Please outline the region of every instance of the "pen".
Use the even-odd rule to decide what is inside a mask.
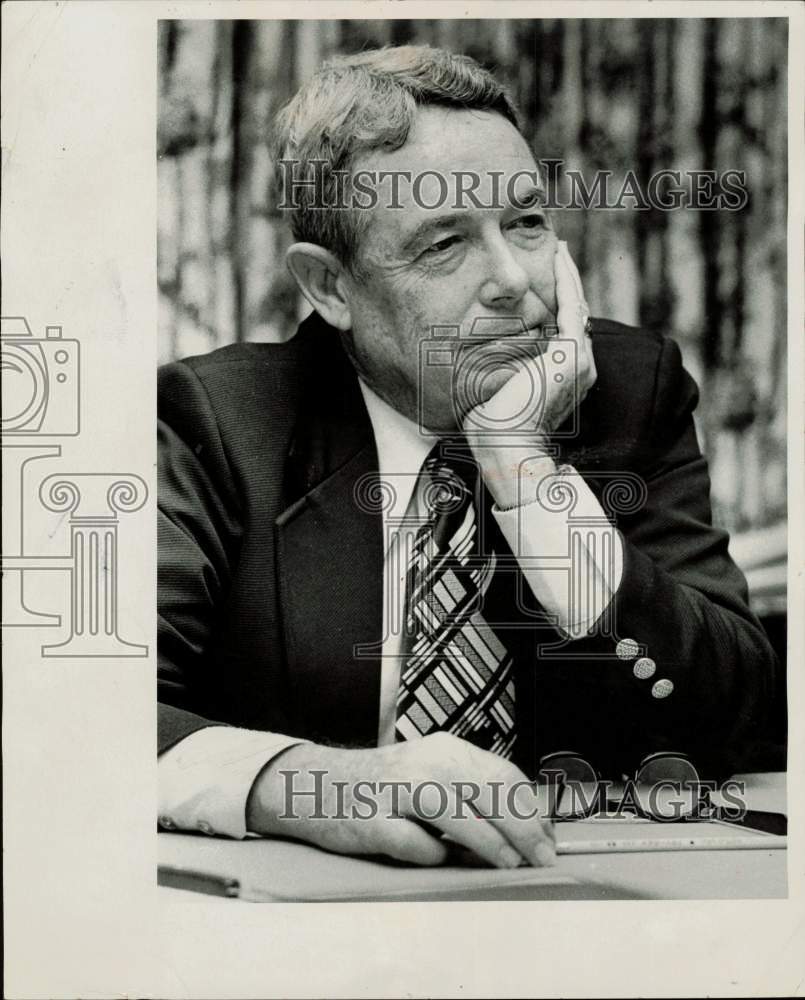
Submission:
[[[216,896],[233,898],[239,896],[240,890],[240,884],[238,879],[192,870],[159,865],[158,870],[158,884],[162,886],[207,894]]]
[[[557,854],[564,855],[572,854],[665,851],[706,850],[761,850],[784,849],[787,843],[787,838],[783,836],[766,835],[766,836],[732,837],[680,837],[663,839],[655,838],[643,838],[623,840],[618,839],[557,843]]]

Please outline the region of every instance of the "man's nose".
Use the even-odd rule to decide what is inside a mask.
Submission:
[[[516,257],[510,245],[500,234],[489,248],[486,265],[489,270],[481,285],[480,296],[481,303],[488,308],[497,308],[513,306],[519,303],[529,287],[529,275]]]

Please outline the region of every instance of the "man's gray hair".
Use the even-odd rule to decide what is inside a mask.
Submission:
[[[394,151],[405,143],[419,106],[431,106],[497,112],[519,129],[518,113],[506,88],[472,58],[429,46],[383,47],[327,61],[280,112],[275,123],[273,153],[278,191],[297,240],[315,243],[333,252],[347,267],[354,269],[359,239],[366,213],[357,208],[341,209],[330,207],[344,201],[344,191],[350,192],[351,167],[358,155],[379,149]],[[288,178],[312,180],[317,174],[321,184],[288,188]],[[337,171],[347,171],[347,183],[339,179]]]

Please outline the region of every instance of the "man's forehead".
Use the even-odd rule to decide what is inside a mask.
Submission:
[[[418,108],[406,142],[397,150],[377,149],[358,156],[352,170],[391,171],[422,173],[428,170],[440,171],[446,175],[475,167],[482,174],[514,172],[526,168],[536,169],[536,161],[524,138],[512,123],[496,112],[426,106]]]

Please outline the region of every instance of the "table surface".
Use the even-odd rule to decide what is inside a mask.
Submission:
[[[244,899],[228,899],[160,887],[162,900],[200,902],[210,905],[243,905],[247,900],[280,901],[510,900],[756,898],[785,898],[787,891],[785,849],[665,851],[560,855],[553,869],[522,868],[513,871],[462,867],[420,868],[332,854],[304,844],[280,839],[233,841],[193,834],[159,833],[158,842],[159,864],[238,878]],[[785,813],[785,774],[755,774],[735,776],[745,782],[748,808]],[[673,832],[658,823],[655,828],[666,836]]]

